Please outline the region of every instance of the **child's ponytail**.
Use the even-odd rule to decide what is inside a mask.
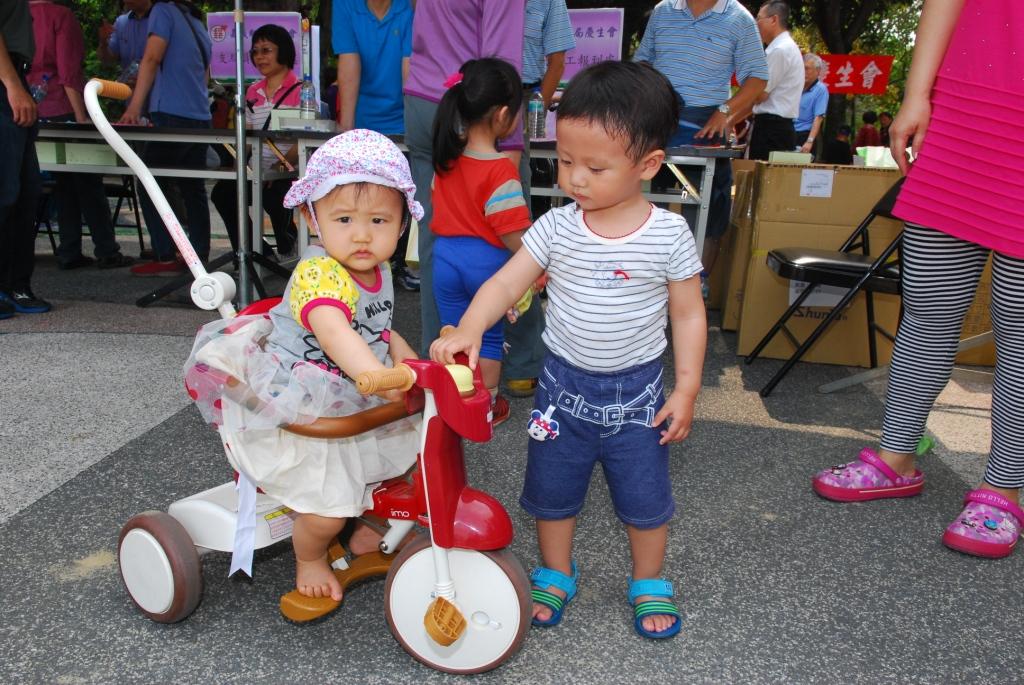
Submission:
[[[446,84],[448,88],[439,104],[433,125],[433,161],[435,169],[439,174],[449,170],[453,161],[462,155],[467,143],[464,133],[466,128],[490,116],[500,107],[508,107],[510,119],[517,117],[522,104],[522,86],[519,74],[511,64],[498,58],[482,58],[464,63],[457,74],[453,75]]]

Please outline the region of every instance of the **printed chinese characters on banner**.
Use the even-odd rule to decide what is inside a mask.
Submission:
[[[576,43],[576,47],[566,53],[563,80],[568,81],[583,68],[604,61],[621,59],[623,15],[623,8],[605,8],[603,9],[577,9],[569,10],[570,21],[572,26]]]
[[[827,55],[820,55],[824,63],[820,79],[832,94],[884,94],[888,83],[894,57],[883,55]]]

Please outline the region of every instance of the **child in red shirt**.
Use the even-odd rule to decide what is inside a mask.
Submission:
[[[436,174],[432,186],[433,217],[429,227],[435,235],[433,250],[433,289],[442,325],[457,325],[481,285],[497,272],[521,245],[521,236],[531,223],[517,168],[506,156],[498,152],[495,142],[513,131],[522,101],[521,79],[513,66],[497,57],[467,61],[446,83],[448,89],[440,102],[434,124],[433,153]],[[500,378],[503,340],[502,322],[498,322],[484,334],[480,363],[484,382],[495,396]],[[496,396],[493,417],[495,425],[508,418],[508,402]]]

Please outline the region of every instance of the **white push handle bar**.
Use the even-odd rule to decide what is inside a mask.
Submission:
[[[194,303],[203,310],[217,310],[223,318],[235,317],[235,311],[231,303],[236,291],[234,280],[227,274],[222,272],[208,273],[199,258],[152,174],[137,155],[109,123],[98,102],[99,95],[116,99],[129,99],[133,91],[126,84],[92,78],[85,87],[84,98],[90,116],[97,129],[109,144],[134,172],[142,183],[186,264],[195,278],[191,288],[191,295]]]

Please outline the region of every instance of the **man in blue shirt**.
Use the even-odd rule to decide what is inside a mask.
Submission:
[[[821,57],[813,53],[809,53],[804,56],[805,77],[804,82],[804,89],[801,95],[799,115],[794,122],[794,126],[796,133],[796,143],[801,152],[807,153],[812,152],[828,107],[829,95],[827,88],[819,79],[822,63]]]
[[[413,12],[408,0],[334,0],[332,24],[332,46],[338,57],[338,85],[341,102],[338,119],[342,130],[365,128],[385,134],[404,134],[404,122],[402,89],[412,50],[412,28]]]
[[[721,144],[733,128],[733,117],[750,111],[754,101],[767,86],[768,66],[754,17],[736,0],[663,0],[653,10],[634,60],[649,62],[669,79],[682,101],[680,125],[676,135],[670,142],[670,147],[697,143],[710,145]],[[727,229],[731,210],[732,165],[718,162],[715,168],[702,261],[709,274],[717,258],[720,239]],[[699,184],[700,169],[684,168],[692,183]],[[734,73],[741,86],[735,94],[730,96],[731,79]]]
[[[565,0],[526,0],[525,7],[522,77],[524,92],[523,116],[528,112],[528,100],[535,90],[539,89],[547,112],[564,71],[565,53],[575,47],[575,40]],[[507,391],[511,396],[521,397],[533,395],[537,384],[537,378],[545,351],[541,338],[544,322],[540,298],[534,298],[529,309],[512,325],[505,323],[505,336],[507,350],[503,364]],[[529,151],[529,136],[524,127],[524,150],[519,162],[519,170],[524,194],[530,207],[530,184],[532,176]]]
[[[118,62],[124,74],[134,62],[140,62],[144,53],[148,32],[148,16],[153,4],[152,0],[123,0],[124,7],[128,11],[116,18],[113,26],[106,22],[99,28],[99,56],[104,63]]]

